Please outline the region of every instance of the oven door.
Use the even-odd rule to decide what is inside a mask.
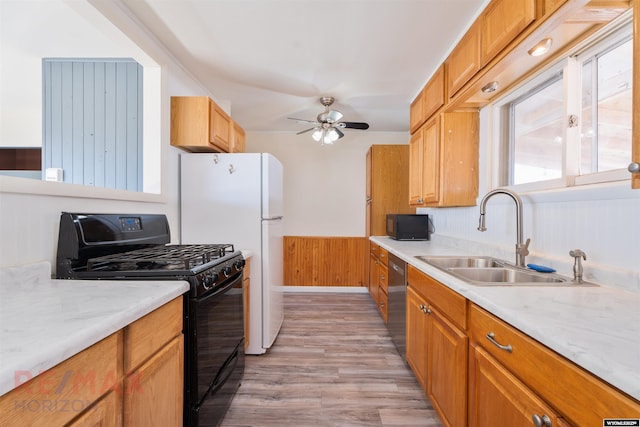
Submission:
[[[238,386],[244,370],[244,338],[242,272],[213,292],[189,300],[189,310],[186,330],[188,331],[187,346],[188,361],[186,366],[185,393],[189,421],[185,425],[200,426],[217,426],[222,419]]]

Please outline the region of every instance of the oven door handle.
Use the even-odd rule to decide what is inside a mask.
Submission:
[[[236,349],[236,350],[225,363],[221,369],[219,373],[214,380],[209,390],[208,394],[212,396],[224,385],[235,369],[238,363],[240,350]]]

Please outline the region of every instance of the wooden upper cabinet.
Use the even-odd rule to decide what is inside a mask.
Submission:
[[[229,152],[233,129],[232,120],[219,106],[208,97],[171,97],[171,145],[192,152]]]
[[[424,203],[422,186],[423,182],[423,175],[422,177],[423,165],[424,141],[423,139],[424,129],[420,128],[418,131],[412,134],[410,142],[409,163],[409,204],[413,206],[420,205]]]
[[[535,20],[535,8],[536,0],[493,0],[487,7],[481,16],[482,27],[481,36],[481,43],[482,47],[481,52],[482,66],[486,65],[490,61],[511,42],[530,24]]]
[[[234,121],[233,126],[232,138],[229,152],[234,153],[242,153],[246,151],[245,131],[239,124]]]
[[[481,20],[477,20],[470,28],[451,53],[445,63],[447,68],[447,78],[448,98],[452,97],[481,69],[481,37],[480,24]]]
[[[413,134],[424,122],[425,118],[423,112],[423,100],[424,88],[416,97],[410,106],[410,132]]]
[[[211,100],[210,101],[210,126],[209,130],[210,134],[210,142],[217,147],[223,152],[230,152],[230,145],[232,138],[233,127],[231,119],[220,107]]]
[[[434,203],[439,200],[440,168],[440,116],[425,124],[423,135],[423,164],[421,176],[422,176],[422,196],[424,203]]]
[[[427,120],[445,104],[445,68],[442,64],[427,83],[423,89],[410,106],[410,133],[416,132],[423,123]]]

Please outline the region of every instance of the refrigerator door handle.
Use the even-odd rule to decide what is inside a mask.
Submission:
[[[283,216],[275,216],[277,217],[266,218],[261,219],[264,221],[279,221],[283,219]]]

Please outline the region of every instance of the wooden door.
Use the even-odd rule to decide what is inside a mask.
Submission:
[[[112,427],[122,425],[122,400],[117,391],[111,391],[92,406],[85,411],[68,425],[70,427]]]
[[[183,336],[181,335],[171,341],[148,360],[139,368],[126,377],[124,383],[124,426],[138,427],[168,425],[174,426],[181,425],[183,420],[183,381],[184,359]]]
[[[213,144],[223,152],[229,152],[230,148],[230,142],[232,138],[232,126],[230,117],[216,104],[211,99],[210,120],[210,142]]]
[[[431,307],[429,327],[428,358],[428,372],[427,393],[434,407],[438,412],[444,425],[449,427],[460,426],[466,426],[467,400],[467,365],[468,339],[465,333],[448,321],[435,309]]]
[[[423,158],[422,191],[425,203],[435,203],[439,201],[440,181],[440,119],[437,117],[425,125],[423,140]]]
[[[480,39],[480,21],[476,21],[470,28],[451,53],[446,62],[447,66],[447,85],[449,98],[453,97],[457,91],[463,87],[476,73],[481,68]]]
[[[372,298],[377,307],[378,304],[379,280],[379,262],[377,258],[372,254],[370,255],[369,270],[369,291]]]
[[[423,162],[424,154],[423,135],[424,129],[422,128],[411,136],[410,144],[409,165],[409,205],[422,205],[424,202],[422,185],[423,181]]]
[[[489,62],[501,51],[517,37],[526,27],[534,21],[535,17],[535,6],[536,0],[493,0],[487,7],[482,15],[482,37],[481,35],[482,48],[481,53],[483,66]]]
[[[407,289],[407,298],[406,353],[407,361],[414,373],[418,381],[426,392],[427,378],[427,361],[428,317],[424,311],[426,303],[422,297],[409,286]]]
[[[539,417],[548,416],[553,426],[557,426],[557,416],[547,404],[479,346],[473,345],[470,351],[469,400],[469,427],[519,426],[528,427],[533,425],[532,418],[535,415]]]

